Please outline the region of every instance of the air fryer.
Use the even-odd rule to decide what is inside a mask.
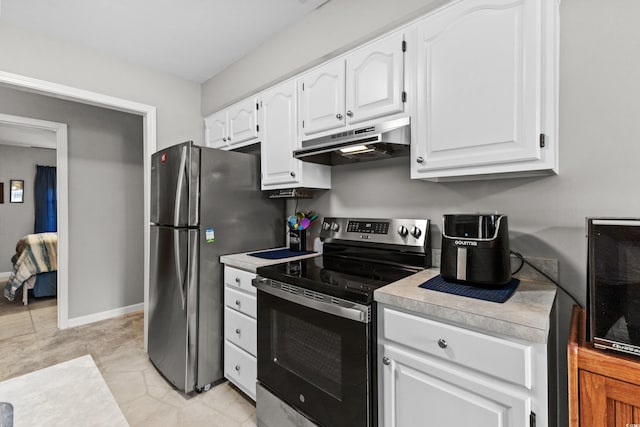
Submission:
[[[511,281],[510,251],[507,215],[495,214],[448,214],[443,216],[443,227],[441,261],[441,275],[447,281],[489,288],[504,286]]]

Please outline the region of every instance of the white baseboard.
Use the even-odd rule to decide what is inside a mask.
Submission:
[[[108,319],[126,314],[140,310],[144,309],[144,303],[141,303],[132,305],[92,314],[68,319],[67,327],[73,327],[87,324],[99,321]]]
[[[11,273],[12,272],[0,272],[0,280],[8,279],[10,277]]]

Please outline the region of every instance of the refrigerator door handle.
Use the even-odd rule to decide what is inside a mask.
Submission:
[[[185,180],[186,159],[187,155],[187,146],[182,147],[182,151],[179,169],[179,173],[177,182],[176,187],[176,194],[174,206],[174,223],[173,225],[177,227],[180,226],[180,209],[182,201],[182,194],[183,184]]]
[[[175,229],[173,230],[174,236],[174,258],[176,277],[176,283],[179,288],[179,293],[181,300],[182,309],[184,310],[186,308],[185,287],[185,279],[182,270],[182,266],[180,252],[180,230]]]

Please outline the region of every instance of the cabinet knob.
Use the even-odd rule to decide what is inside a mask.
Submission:
[[[241,278],[237,277],[235,278],[235,282],[239,284],[240,283],[240,279]]]
[[[418,157],[416,160],[416,162],[420,164],[424,163],[424,158],[422,157]]]
[[[236,334],[240,334],[241,332],[242,331],[238,328],[235,330]]]
[[[293,172],[290,172],[290,176],[295,178],[296,175],[295,172],[291,171]]]
[[[228,138],[227,136],[227,140],[230,141],[232,141],[230,140],[232,139],[230,135]]]
[[[389,358],[387,357],[383,357],[382,362],[385,365],[390,365],[391,362]]]
[[[226,142],[227,140],[227,139],[225,136],[222,140],[224,141],[222,142]]]
[[[446,340],[442,339],[439,339],[438,342],[438,346],[443,349],[447,348],[448,344],[447,344]]]
[[[336,118],[339,120],[342,120],[343,116],[341,113],[337,113],[339,114],[336,114]]]
[[[347,116],[349,117],[353,117],[353,112],[350,110],[349,109],[346,113]]]
[[[238,365],[236,365],[235,368],[236,371],[240,371],[240,366]]]
[[[237,306],[240,306],[241,303],[240,300],[236,300],[235,303]]]

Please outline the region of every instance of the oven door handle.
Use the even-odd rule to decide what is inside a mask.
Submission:
[[[339,304],[312,299],[300,294],[288,292],[281,289],[272,287],[268,284],[269,280],[262,278],[255,278],[251,283],[259,290],[288,301],[300,305],[344,318],[368,324],[371,320],[370,311],[370,307],[362,304],[354,303],[317,293],[330,301],[332,299],[341,303]]]

